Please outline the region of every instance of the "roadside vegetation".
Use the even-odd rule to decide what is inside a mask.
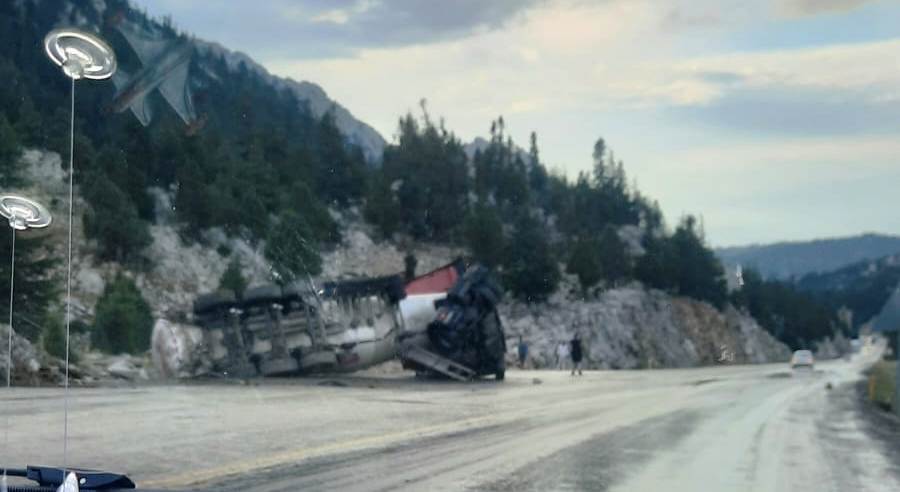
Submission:
[[[900,267],[892,255],[876,260],[867,260],[855,263],[831,272],[809,274],[796,281],[798,288],[806,292],[819,301],[835,310],[845,308],[852,311],[854,330],[878,314],[900,283]]]
[[[895,404],[896,374],[896,369],[897,361],[888,361],[884,360],[879,362],[874,365],[869,375],[868,384],[868,394],[869,400],[881,408],[889,411],[893,410],[893,405]]]
[[[139,354],[149,349],[153,323],[152,313],[149,305],[143,298],[134,281],[120,273],[105,288],[97,304],[95,318],[91,333],[94,346],[110,353],[124,353]]]
[[[731,294],[731,303],[746,310],[769,332],[794,350],[812,348],[812,342],[834,335],[838,330],[849,335],[850,328],[839,321],[835,310],[789,283],[776,280],[764,280],[755,270],[747,269],[742,274],[744,286]]]

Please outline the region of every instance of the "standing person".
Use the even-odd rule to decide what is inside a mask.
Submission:
[[[572,359],[573,365],[571,375],[575,375],[576,368],[580,377],[582,374],[581,364],[583,356],[582,347],[582,343],[578,334],[576,333],[570,343],[570,354]]]
[[[560,341],[557,346],[556,351],[557,364],[556,365],[558,370],[564,370],[566,365],[566,360],[569,355],[569,344],[564,341]]]
[[[519,367],[524,369],[524,364],[527,358],[528,352],[528,345],[524,341],[522,336],[520,334],[519,338],[518,349]]]

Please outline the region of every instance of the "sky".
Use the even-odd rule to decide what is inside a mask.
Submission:
[[[151,15],[171,15],[177,27],[249,55],[275,74],[316,83],[360,119],[375,127],[389,142],[394,139],[398,117],[426,98],[429,111],[465,142],[487,134],[492,120],[502,115],[511,136],[524,148],[532,131],[537,133],[541,156],[547,166],[572,177],[591,168],[591,148],[598,137],[604,138],[643,194],[658,200],[670,225],[689,212],[702,217],[708,241],[716,246],[844,236],[868,232],[900,234],[900,0],[445,0],[294,0],[184,2],[180,0],[137,0]]]

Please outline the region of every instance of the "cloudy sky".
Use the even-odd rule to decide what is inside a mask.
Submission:
[[[491,119],[502,114],[513,137],[524,146],[531,131],[537,132],[544,162],[572,176],[589,168],[592,143],[602,135],[644,193],[659,200],[671,225],[685,212],[703,215],[708,239],[716,246],[845,235],[869,231],[900,234],[900,2],[893,0],[455,0],[294,0],[184,2],[180,0],[138,0],[153,15],[171,14],[178,27],[248,54],[276,74],[314,82],[391,141],[398,116],[426,97],[431,114],[445,117],[447,126],[465,141],[487,133]]]

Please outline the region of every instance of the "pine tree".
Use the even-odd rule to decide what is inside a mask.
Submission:
[[[545,237],[542,225],[527,213],[523,213],[516,221],[514,232],[507,246],[507,252],[504,258],[503,269],[505,283],[514,296],[527,302],[537,302],[545,299],[556,290],[560,276],[557,262],[552,253]]]
[[[290,190],[285,192],[288,196],[284,198],[278,206],[272,208],[271,212],[279,211],[287,209],[293,211],[302,217],[310,227],[313,235],[318,242],[324,244],[337,244],[341,238],[341,232],[328,210],[319,200],[315,193],[302,181],[298,181]]]
[[[149,349],[153,323],[153,316],[149,305],[143,297],[133,281],[120,273],[107,284],[95,308],[95,318],[92,330],[92,340],[95,346],[110,353],[125,353],[138,354]]]
[[[465,224],[465,236],[467,244],[475,260],[489,267],[496,267],[502,263],[505,247],[505,239],[503,233],[503,224],[494,208],[479,204],[474,207],[467,218]]]
[[[4,114],[0,112],[0,186],[7,187],[20,186],[22,183],[21,173],[22,169],[22,164],[20,160],[21,152],[20,142],[18,134]]]
[[[99,253],[101,258],[122,262],[138,260],[143,249],[152,242],[147,223],[139,218],[136,208],[126,194],[103,174],[94,172],[86,180],[81,191],[91,206],[84,214],[83,219],[86,235],[98,241],[100,249]]]
[[[387,177],[382,174],[378,174],[370,178],[364,211],[365,218],[371,223],[376,226],[383,237],[389,238],[400,229],[401,212],[395,196]]]
[[[45,318],[43,325],[43,335],[41,339],[42,344],[47,353],[63,360],[66,356],[66,351],[65,328],[63,315],[58,312],[50,312]],[[69,358],[70,362],[77,362],[77,358],[75,353],[70,351]]]
[[[599,254],[599,248],[598,241],[592,238],[588,237],[578,239],[573,246],[566,267],[566,272],[577,276],[583,292],[587,292],[587,290],[597,284],[603,277],[602,263]]]
[[[529,162],[528,179],[529,186],[534,195],[537,204],[545,210],[550,210],[550,203],[548,199],[548,183],[549,177],[547,171],[541,163],[539,157],[539,153],[536,133],[532,132],[530,136]]]
[[[228,290],[234,293],[238,298],[242,298],[244,292],[248,283],[242,272],[242,265],[240,259],[237,255],[233,255],[226,269],[220,278],[218,285],[220,290]]]
[[[682,221],[671,238],[674,251],[678,258],[678,294],[708,301],[718,307],[723,307],[727,297],[727,290],[724,277],[724,270],[712,250],[706,247],[696,228],[696,218],[687,215]]]
[[[593,162],[593,178],[595,186],[602,186],[606,181],[609,173],[605,162],[606,158],[606,145],[605,141],[602,137],[597,139],[594,145],[592,154]]]
[[[51,274],[59,261],[51,252],[47,239],[39,233],[24,231],[16,233],[15,255],[14,304],[14,329],[34,343],[40,338],[42,323],[46,315],[48,306],[55,300],[59,292],[57,279]],[[0,296],[8,301],[10,292],[10,268],[12,229],[2,226],[3,232],[0,236],[0,271],[0,278],[5,279],[0,285]],[[0,306],[0,321],[5,323],[9,315],[9,305],[3,302]]]
[[[639,258],[635,267],[635,277],[649,287],[674,292],[678,283],[679,258],[675,252],[668,237],[656,237],[652,235],[645,235],[643,242],[645,253]]]
[[[369,195],[371,202],[368,213],[384,233],[392,233],[395,214],[399,216],[400,228],[421,239],[449,240],[461,224],[466,214],[470,184],[466,154],[460,141],[445,129],[434,125],[429,118],[424,117],[421,124],[408,113],[398,123],[398,143],[385,149],[380,173],[373,177]]]
[[[824,303],[807,293],[799,291],[794,285],[774,280],[764,280],[755,270],[748,268],[743,271],[743,286],[731,295],[730,300],[734,304],[747,310],[767,331],[793,349],[808,348],[809,342],[830,336],[838,325],[837,314]]]
[[[365,163],[362,154],[358,152],[349,152],[343,136],[336,124],[333,111],[328,111],[321,118],[317,129],[318,133],[318,141],[319,157],[321,164],[317,177],[317,186],[319,191],[328,203],[346,204],[349,200],[359,198],[364,191]]]
[[[626,246],[619,236],[616,228],[611,226],[605,228],[597,240],[597,250],[601,265],[602,277],[611,284],[615,285],[631,276],[631,261],[627,252]]]
[[[266,257],[271,263],[275,280],[280,283],[287,283],[304,278],[308,275],[318,275],[321,271],[322,266],[318,245],[310,228],[303,218],[290,210],[282,214],[274,227],[272,227],[267,239],[264,252]]]
[[[36,109],[31,98],[27,94],[22,97],[21,103],[18,107],[16,120],[14,125],[16,130],[20,136],[22,141],[31,146],[43,146],[44,142],[44,134],[41,115]]]

